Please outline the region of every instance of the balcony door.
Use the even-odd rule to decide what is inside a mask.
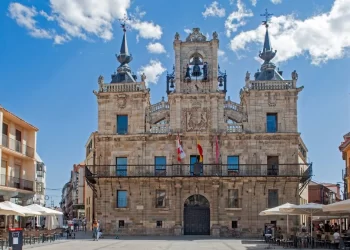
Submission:
[[[2,145],[6,147],[10,146],[7,144],[9,144],[8,141],[8,125],[5,123],[3,123],[2,126]]]
[[[6,186],[6,181],[7,165],[7,161],[3,160],[1,160],[1,170],[0,175],[1,173],[0,180],[0,185],[2,186]]]
[[[278,156],[268,156],[267,159],[267,175],[271,176],[275,176],[279,175],[279,161]]]
[[[20,188],[20,175],[21,167],[22,166],[18,165],[15,164],[13,168],[14,170],[14,174],[13,183],[15,188]]]
[[[199,162],[200,156],[198,155],[191,155],[190,158],[190,175],[193,176],[199,176],[203,175],[203,164]]]
[[[15,149],[17,152],[22,152],[21,145],[22,140],[21,131],[17,130],[16,130],[16,135],[15,133],[16,138],[16,142]]]

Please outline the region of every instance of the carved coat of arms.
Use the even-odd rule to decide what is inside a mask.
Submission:
[[[186,123],[187,131],[202,131],[207,129],[208,119],[207,115],[207,111],[205,111],[198,109],[192,109],[191,111],[187,111],[186,117],[187,115]]]
[[[122,109],[126,107],[127,97],[126,95],[118,95],[117,103],[118,107]]]

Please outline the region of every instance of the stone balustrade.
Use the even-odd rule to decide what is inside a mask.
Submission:
[[[283,81],[249,81],[249,85],[248,88],[254,90],[282,90],[295,88],[293,81],[289,80],[285,80]]]
[[[227,100],[226,102],[225,100],[224,107],[225,109],[229,109],[234,110],[240,112],[244,111],[243,110],[241,105],[236,103],[229,100]]]
[[[144,90],[146,90],[146,86],[140,83],[128,83],[124,84],[120,83],[117,84],[102,84],[100,90],[100,92],[136,92]]]
[[[166,134],[170,132],[168,124],[154,124],[152,125],[151,126],[150,133],[153,134]]]
[[[150,106],[150,113],[156,112],[160,110],[169,110],[170,108],[170,106],[168,102],[162,101],[160,102],[159,102],[155,104]]]
[[[230,133],[241,133],[243,132],[243,128],[242,125],[234,124],[228,124],[227,127],[227,132]]]

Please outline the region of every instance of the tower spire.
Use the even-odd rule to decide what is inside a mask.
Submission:
[[[129,54],[129,53],[126,34],[127,28],[126,22],[129,20],[125,14],[124,19],[120,19],[121,23],[121,27],[123,31],[123,37],[119,55],[116,55],[117,60],[119,61],[120,65],[117,69],[116,73],[112,75],[112,82],[110,83],[116,83],[135,82],[136,80],[136,76],[131,74],[131,70],[128,64],[129,63],[131,62],[133,58],[131,54]]]
[[[272,51],[272,49],[270,41],[269,34],[268,30],[269,24],[268,24],[272,15],[273,15],[272,13],[268,13],[267,9],[266,9],[264,14],[262,14],[260,15],[265,17],[265,20],[262,22],[263,24],[266,28],[264,43],[262,52],[259,53],[259,57],[265,61],[264,63],[269,63],[275,56],[277,51]]]
[[[270,61],[276,56],[277,50],[273,51],[271,44],[269,35],[269,31],[268,31],[270,19],[273,14],[268,12],[267,8],[264,14],[259,15],[265,17],[265,19],[262,23],[265,27],[266,29],[263,47],[263,50],[259,52],[259,56],[264,62],[261,66],[261,70],[256,73],[255,75],[255,79],[258,80],[283,80],[282,75],[282,71],[276,71],[276,65]]]

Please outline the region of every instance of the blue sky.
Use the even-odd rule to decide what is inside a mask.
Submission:
[[[179,32],[183,40],[187,35],[188,30],[198,26],[205,35],[218,31],[220,42],[220,67],[228,73],[228,94],[232,100],[239,102],[239,89],[244,86],[245,71],[255,72],[260,66],[257,56],[263,41],[262,13],[267,9],[275,16],[271,19],[270,32],[273,48],[278,50],[275,60],[287,79],[295,68],[300,76],[297,84],[305,86],[299,97],[299,129],[309,150],[309,161],[314,163],[315,181],[341,182],[341,171],[344,166],[338,147],[344,134],[350,129],[350,81],[348,76],[350,39],[350,0],[224,0],[216,2],[209,0],[189,1],[137,0],[96,0],[92,1],[66,0],[26,0],[14,2],[2,0],[0,4],[0,70],[1,80],[0,103],[6,108],[38,127],[38,152],[48,167],[47,188],[61,188],[69,178],[72,165],[83,161],[85,151],[84,146],[91,132],[97,129],[97,101],[91,90],[97,89],[97,78],[101,73],[107,81],[118,65],[114,55],[119,52],[122,35],[118,19],[126,13],[132,17],[128,34],[129,49],[134,58],[130,65],[135,72],[146,72],[151,94],[152,103],[158,102],[165,93],[165,73],[172,70],[174,56],[172,44],[175,32]],[[58,204],[60,191],[46,191]]]

